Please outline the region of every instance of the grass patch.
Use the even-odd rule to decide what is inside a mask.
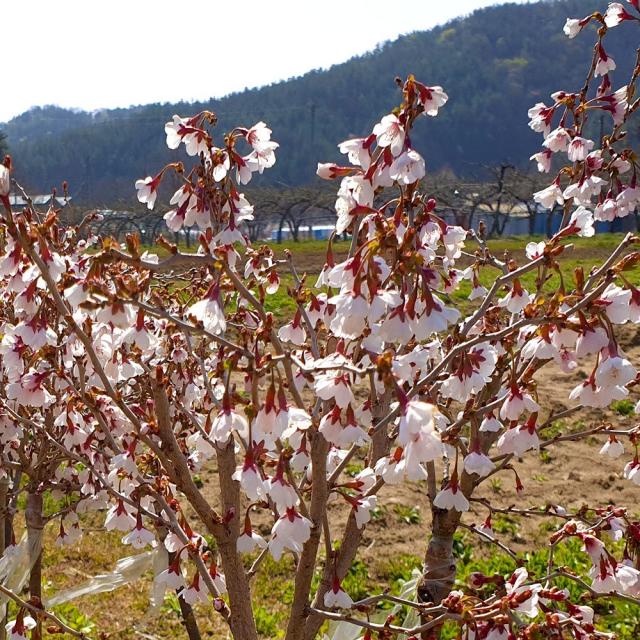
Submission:
[[[498,514],[492,518],[492,528],[496,534],[508,534],[513,537],[517,534],[519,527],[516,517],[502,514]]]
[[[184,632],[180,619],[177,597],[169,594],[157,617],[145,616],[150,581],[149,577],[111,593],[88,597],[55,608],[55,612],[74,629],[90,635],[110,627],[113,637],[131,639],[139,637],[136,628],[157,638],[166,639],[183,636]],[[287,555],[278,563],[267,555],[253,583],[254,612],[260,638],[271,639],[283,637],[293,593],[294,560]],[[398,554],[384,559],[367,561],[356,560],[342,584],[354,600],[363,599],[386,588],[396,595],[401,593],[403,583],[411,579],[413,571],[422,567],[422,558],[413,554]],[[454,553],[457,563],[456,588],[468,588],[470,575],[474,573],[509,575],[516,567],[513,560],[490,544],[478,542],[478,538],[463,531],[454,537]],[[640,608],[629,603],[584,602],[596,608],[600,630],[617,633],[619,640],[634,640],[640,636]],[[109,553],[117,558],[122,554],[112,534],[100,533],[101,539],[78,545],[78,549],[68,548],[46,558],[51,572],[53,559],[59,570],[73,559],[74,564],[91,549],[103,549],[101,563],[106,563]],[[569,541],[558,545],[555,554],[557,564],[584,575],[590,566],[590,560],[578,541]],[[224,623],[212,615],[209,607],[196,605],[196,613],[203,636],[217,640],[228,637]],[[539,580],[544,576],[548,555],[547,549],[542,549],[521,555],[531,573]],[[499,536],[514,537],[520,529],[516,518],[496,514],[492,525]],[[583,589],[566,579],[557,583],[560,587],[569,589],[573,598],[579,598]],[[451,640],[457,637],[453,626],[448,626],[442,637]],[[553,525],[541,526],[541,534],[546,539]],[[313,588],[317,587],[322,569],[321,565],[315,574]],[[616,547],[615,552],[618,557],[622,550]],[[382,604],[381,609],[386,610],[390,605]],[[44,638],[54,637],[45,631]],[[91,572],[101,572],[96,566]]]
[[[277,319],[284,320],[294,316],[297,306],[295,301],[288,293],[286,284],[282,282],[276,293],[266,296],[265,301],[265,307],[266,311],[272,313]]]
[[[574,273],[577,268],[582,268],[586,275],[593,266],[599,266],[607,256],[623,239],[624,234],[608,234],[604,233],[591,238],[571,238],[569,243],[573,247],[565,250],[558,259],[561,273],[549,270],[543,289],[547,297],[557,292],[563,282],[567,291],[573,287]],[[306,284],[312,288],[315,283],[315,274],[319,273],[326,261],[327,241],[311,240],[296,242],[288,240],[279,244],[275,242],[256,242],[256,248],[265,244],[272,249],[278,259],[283,259],[286,252],[292,253],[299,275],[307,273],[309,277]],[[295,302],[288,293],[287,289],[293,286],[293,278],[284,267],[281,271],[281,284],[276,294],[266,295],[265,306],[267,311],[273,313],[277,320],[282,321],[292,316],[296,308]],[[499,259],[514,258],[523,264],[525,247],[528,242],[545,240],[543,236],[520,236],[488,240],[487,245]],[[445,298],[465,312],[475,307],[477,303],[469,303],[468,298],[471,291],[471,282],[463,281],[456,290]],[[481,268],[479,282],[488,289],[502,272],[489,266]],[[349,241],[339,240],[333,243],[335,261],[343,260],[350,246]],[[522,286],[530,292],[536,291],[536,280],[539,276],[538,271],[526,273],[521,279]],[[640,266],[624,273],[633,284],[640,284]],[[144,248],[163,257],[168,254],[162,247],[148,246]],[[471,241],[467,241],[467,251],[473,251],[476,245]],[[188,252],[194,250],[180,244],[180,250]],[[460,261],[461,267],[469,263],[468,258]]]
[[[420,523],[422,519],[418,506],[399,505],[399,504],[394,506],[394,511],[396,514],[398,522],[412,525]]]
[[[614,411],[620,415],[625,416],[630,416],[634,414],[635,410],[635,404],[633,400],[627,399],[623,399],[612,402],[611,407]]]

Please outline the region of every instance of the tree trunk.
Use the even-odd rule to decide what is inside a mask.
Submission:
[[[535,231],[535,228],[536,214],[535,210],[529,210],[528,213],[528,229],[529,235],[534,235]]]
[[[30,560],[31,567],[29,581],[29,593],[34,605],[40,606],[42,599],[42,535],[44,526],[43,515],[43,499],[42,494],[32,490],[28,495],[25,516],[27,528],[27,536],[29,552],[32,556]],[[42,622],[38,621],[31,635],[32,640],[41,640],[42,636]]]
[[[230,612],[228,621],[234,640],[257,640],[257,632],[252,609],[251,594],[247,577],[242,561],[237,551],[237,539],[239,534],[240,504],[239,482],[232,479],[236,466],[234,442],[231,438],[226,446],[218,446],[216,450],[224,523],[220,519],[194,483],[187,461],[178,444],[172,429],[171,414],[169,403],[165,388],[160,384],[154,382],[153,387],[156,414],[163,450],[169,461],[171,467],[167,471],[178,487],[183,492],[203,523],[215,538],[221,558],[227,585]]]
[[[498,223],[497,214],[493,214],[491,217],[491,227],[488,233],[488,237],[494,237],[497,235],[497,231]]]
[[[322,434],[316,432],[313,436],[311,449],[312,469],[312,488],[310,508],[312,527],[309,539],[304,545],[296,571],[294,587],[294,595],[285,638],[289,640],[302,640],[304,636],[307,607],[318,554],[318,549],[322,532],[322,521],[325,514],[328,492],[326,466],[327,455],[329,451],[329,445]],[[325,563],[331,566],[331,558],[326,558]]]
[[[453,555],[453,537],[460,521],[460,513],[454,510],[443,510],[432,506],[432,534],[425,555],[423,575],[417,589],[419,601],[439,604],[450,592],[455,580],[456,568],[455,559]]]
[[[289,229],[291,235],[291,239],[295,242],[298,242],[298,227],[296,226],[294,221],[290,218],[288,219],[287,220],[287,225]]]
[[[185,628],[187,632],[189,640],[201,640],[201,636],[195,616],[192,607],[180,597],[178,597],[179,604]]]
[[[191,605],[186,602],[180,595],[179,590],[176,590],[183,623],[188,635],[189,640],[201,640],[201,636],[197,622]],[[165,526],[158,526],[157,528],[159,540],[163,545],[167,536],[168,530]],[[176,554],[175,552],[168,552],[168,559],[170,565],[175,560]]]
[[[3,553],[7,545],[7,533],[9,529],[7,525],[9,520],[8,513],[8,497],[9,481],[7,477],[0,480],[0,557]],[[6,631],[5,626],[7,622],[6,612],[0,621],[0,640],[5,640],[6,636]],[[0,606],[0,611],[3,609]]]
[[[240,514],[238,510],[240,503],[240,483],[232,479],[236,467],[236,463],[233,438],[225,448],[217,447],[218,474],[220,483],[223,512],[223,516],[227,522],[226,529],[227,535],[217,539],[229,597],[230,625],[234,640],[257,640],[257,632],[252,607],[250,587],[244,566],[237,550],[237,541],[240,531]]]
[[[435,606],[448,596],[454,584],[456,575],[456,560],[453,554],[453,546],[454,536],[458,528],[462,514],[455,509],[447,510],[440,509],[432,505],[432,518],[431,537],[426,551],[422,578],[419,582],[417,588],[418,602],[432,602]],[[462,471],[460,479],[460,489],[467,498],[471,497],[476,486],[474,476]],[[481,442],[482,450],[488,450],[495,438],[495,434],[489,433],[483,435]],[[437,629],[422,637],[429,640],[439,638],[441,632]]]
[[[316,591],[312,604],[313,608],[322,608],[324,603],[324,595],[331,587],[334,570],[339,580],[344,579],[355,559],[366,527],[358,528],[353,513],[348,519],[334,566],[328,561],[326,562],[321,580]],[[370,466],[389,453],[391,441],[385,428],[373,434],[370,452]],[[386,388],[372,408],[374,424],[388,413],[393,395],[392,389]],[[304,625],[304,634],[299,637],[309,640],[315,639],[324,621],[321,616],[311,614],[307,618]]]

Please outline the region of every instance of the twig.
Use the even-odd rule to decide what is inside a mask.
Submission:
[[[74,630],[53,614],[31,603],[24,600],[7,588],[0,584],[0,592],[15,602],[20,607],[30,611],[39,617],[43,617],[53,622],[61,629],[65,632],[77,638],[87,640],[91,637],[79,631]]]
[[[522,560],[518,558],[514,552],[501,542],[494,537],[483,531],[477,528],[475,524],[468,525],[462,522],[458,525],[476,534],[482,538],[495,545],[511,557],[518,567],[522,565]]]

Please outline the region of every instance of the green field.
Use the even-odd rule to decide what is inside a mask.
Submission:
[[[600,234],[590,238],[572,238],[563,242],[574,246],[565,250],[558,260],[567,290],[571,288],[574,270],[580,266],[587,275],[592,268],[600,266],[617,245],[623,240],[625,234]],[[314,286],[317,275],[324,265],[327,246],[326,241],[315,241],[299,242],[288,241],[280,244],[274,243],[270,245],[278,258],[284,258],[285,250],[291,252],[299,274],[308,273],[308,286]],[[487,244],[495,256],[502,260],[506,252],[520,264],[524,264],[525,259],[524,248],[528,242],[545,240],[542,236],[525,237],[525,236],[489,240]],[[267,308],[280,318],[286,318],[295,308],[295,303],[287,293],[287,287],[292,287],[293,279],[288,273],[282,279],[282,284],[277,293],[268,297],[266,301]],[[471,283],[465,280],[450,297],[452,302],[464,308],[474,306],[467,299],[471,289]],[[501,273],[492,267],[484,267],[480,273],[481,284],[488,288]],[[349,247],[348,242],[341,241],[333,244],[335,260],[344,259]],[[545,291],[551,292],[557,290],[560,285],[560,275],[550,272],[550,277],[545,286]],[[537,272],[533,271],[525,275],[521,280],[524,287],[530,291],[534,290]],[[640,284],[640,267],[624,274],[633,284]],[[467,248],[471,253],[476,246],[468,241]],[[470,260],[466,258],[461,260],[461,264],[468,265]],[[629,247],[628,253],[634,249]]]

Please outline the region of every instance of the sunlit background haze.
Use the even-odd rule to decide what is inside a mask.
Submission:
[[[334,64],[374,49],[376,45],[408,32],[427,29],[482,7],[496,4],[495,0],[406,0],[401,3],[384,0],[287,0],[227,2],[195,0],[190,2],[170,2],[166,0],[61,0],[13,0],[2,3],[3,22],[11,28],[3,30],[4,80],[0,98],[0,123],[32,107],[47,104],[91,110],[157,102],[216,98],[249,87],[260,86]]]

